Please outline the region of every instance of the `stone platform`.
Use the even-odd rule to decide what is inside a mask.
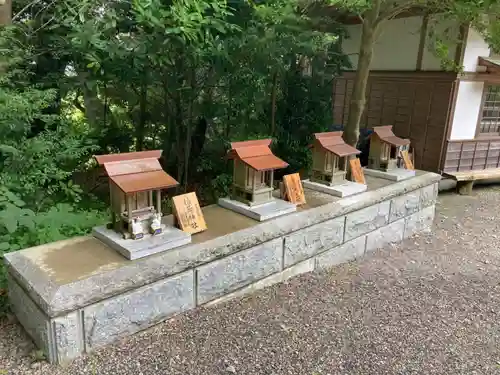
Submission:
[[[262,204],[250,206],[241,202],[227,198],[221,198],[217,201],[220,206],[251,218],[258,221],[263,221],[278,217],[296,211],[296,205],[280,199],[274,199],[273,201]]]
[[[399,168],[394,169],[389,171],[384,171],[368,168],[363,168],[365,175],[375,177],[386,179],[392,181],[402,181],[415,176],[417,172],[414,170],[410,170]]]
[[[397,182],[367,176],[368,191],[345,198],[339,198],[305,188],[307,203],[297,207],[297,211],[262,223],[216,205],[202,208],[208,227],[206,231],[193,235],[191,244],[133,261],[127,260],[115,251],[93,237],[80,237],[23,250],[5,255],[9,280],[9,292],[12,308],[24,328],[52,363],[63,363],[198,306],[212,304],[242,295],[305,272],[309,272],[352,260],[392,242],[398,242],[416,233],[430,228],[433,220],[440,176],[432,173],[417,172],[415,177]]]
[[[162,225],[162,233],[157,235],[147,234],[141,239],[123,239],[122,235],[113,230],[109,229],[105,226],[97,227],[93,229],[93,235],[107,245],[120,253],[126,258],[130,260],[139,259],[151,255],[166,251],[180,246],[189,244],[191,241],[191,234],[185,232],[172,226]]]
[[[304,187],[313,190],[319,191],[323,193],[333,195],[341,198],[350,196],[356,194],[361,193],[367,190],[367,186],[366,185],[350,181],[346,181],[342,184],[331,186],[307,180],[302,181]]]

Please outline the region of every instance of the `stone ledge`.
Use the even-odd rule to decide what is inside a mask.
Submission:
[[[43,351],[50,362],[56,361],[54,339],[49,319],[34,302],[26,292],[13,278],[8,275],[8,279],[9,296],[12,309],[18,320],[32,339],[37,347]]]
[[[237,253],[202,266],[196,269],[197,279],[197,303],[202,304],[259,280],[283,269],[282,261],[283,259],[283,240],[280,238]]]
[[[230,293],[206,303],[205,306],[209,307],[253,292],[280,282],[283,282],[295,276],[314,271],[315,267],[314,257],[307,260],[296,264],[279,272],[259,280],[249,285]]]
[[[346,216],[345,233],[344,240],[348,241],[373,231],[388,224],[391,204],[391,200],[388,200],[349,214]]]
[[[365,235],[352,240],[325,252],[315,257],[315,267],[318,269],[323,269],[332,267],[336,265],[348,262],[353,260],[359,258],[364,255],[366,246],[366,240],[367,236]]]
[[[284,267],[287,268],[294,264],[304,260],[344,242],[344,231],[345,215],[298,231],[284,238]]]
[[[366,252],[371,252],[375,250],[379,249],[391,243],[397,243],[403,240],[405,225],[405,219],[403,218],[380,228],[372,232],[367,234],[366,248]]]
[[[312,226],[391,199],[414,190],[432,185],[435,191],[435,185],[441,178],[440,174],[424,173],[413,178],[317,207],[291,214],[204,242],[185,246],[154,256],[135,261],[116,269],[102,272],[67,284],[57,285],[38,269],[31,260],[23,256],[22,251],[8,254],[5,257],[9,271],[16,280],[27,292],[36,304],[50,317],[58,316],[111,297],[178,274],[188,269],[197,267],[215,260]]]
[[[42,302],[47,304],[49,311],[65,306],[66,312],[50,316],[40,308],[36,300],[26,293],[27,289],[11,278],[10,282],[14,309],[24,327],[52,362],[64,363],[84,353],[151,326],[174,315],[203,304],[210,305],[242,295],[297,275],[352,260],[391,242],[397,242],[417,232],[427,229],[432,224],[438,185],[431,179],[429,185],[417,187],[418,191],[401,188],[407,184],[397,182],[398,189],[392,189],[393,195],[385,196],[380,193],[383,188],[359,196],[348,210],[344,205],[347,199],[306,210],[264,223],[268,231],[250,239],[243,236],[256,236],[263,227],[259,225],[164,254],[128,264],[120,269],[103,270],[100,274],[59,286],[54,290],[54,283],[27,257],[13,257],[25,268],[13,269],[15,262],[10,262],[11,275],[29,276],[25,271],[33,269],[34,278],[27,284],[34,290],[40,280],[47,282],[39,288],[51,299]],[[151,273],[147,266],[153,266],[167,276],[150,281]],[[125,274],[132,278],[120,289],[115,287],[115,276],[120,281]],[[291,232],[278,232],[275,228],[296,228]],[[136,275],[119,273],[124,269],[137,271]],[[199,262],[202,257],[209,255],[209,261]],[[161,263],[174,259],[177,264]],[[391,212],[396,220],[390,223]],[[172,269],[182,271],[169,274]],[[296,225],[313,222],[302,227]],[[171,258],[173,252],[178,258]]]
[[[191,270],[178,275],[143,287],[128,293],[122,294],[111,299],[107,299],[83,309],[85,346],[85,351],[89,352],[95,348],[112,342],[117,339],[134,333],[158,323],[174,315],[195,307],[194,274]]]

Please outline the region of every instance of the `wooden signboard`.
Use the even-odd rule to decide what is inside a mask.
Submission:
[[[401,152],[401,156],[402,156],[405,168],[409,170],[414,170],[414,166],[412,161],[411,160],[408,151],[404,150],[402,151]]]
[[[283,179],[285,194],[285,199],[294,204],[301,205],[306,203],[303,187],[301,181],[300,176],[297,172],[293,174],[285,175]]]
[[[361,166],[360,161],[358,158],[354,158],[350,160],[351,176],[352,180],[355,182],[366,185],[366,182],[363,170]]]
[[[174,212],[176,225],[183,231],[192,234],[200,232],[208,229],[195,192],[185,194],[176,196],[172,198]]]

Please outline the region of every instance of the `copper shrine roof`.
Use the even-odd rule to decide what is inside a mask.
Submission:
[[[385,125],[387,126],[383,126],[373,127],[373,131],[372,135],[376,135],[384,142],[389,144],[393,146],[401,146],[410,144],[410,140],[409,139],[405,139],[398,137],[393,133],[392,129],[392,125]]]
[[[100,155],[95,157],[99,165],[103,166],[111,181],[115,183],[124,193],[131,193],[168,188],[176,186],[179,184],[176,180],[165,172],[157,159],[161,156],[161,150],[155,150],[153,151],[146,151],[117,154]]]
[[[332,132],[314,133],[314,145],[318,145],[327,150],[340,157],[343,157],[351,155],[356,155],[362,152],[356,149],[356,148],[346,144],[342,137],[343,131],[338,131],[336,132]]]
[[[238,159],[257,171],[264,171],[285,168],[289,164],[274,155],[273,154],[269,147],[272,141],[271,139],[265,139],[263,140],[254,140],[239,142],[235,142],[231,143],[231,149],[228,154],[228,158],[233,159]]]

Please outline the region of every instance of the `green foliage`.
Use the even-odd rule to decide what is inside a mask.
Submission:
[[[92,226],[103,222],[103,211],[84,210],[79,207],[84,195],[80,187],[72,182],[72,174],[79,169],[95,148],[87,134],[73,127],[63,114],[54,114],[47,111],[53,104],[57,97],[56,89],[41,89],[30,83],[30,71],[21,69],[20,63],[23,59],[5,59],[6,74],[1,75],[0,98],[0,315],[6,310],[5,292],[6,284],[3,254],[20,249],[87,233]],[[14,51],[16,56],[29,59],[30,55],[22,51]],[[10,42],[10,35],[3,35],[2,44]]]
[[[6,272],[3,260],[3,254],[20,249],[63,239],[88,233],[89,229],[105,222],[105,217],[102,211],[92,210],[77,210],[73,205],[62,203],[57,204],[45,211],[35,213],[32,209],[26,207],[26,203],[17,195],[2,186],[0,190],[0,317],[5,310],[6,306],[5,295],[1,291],[6,289]]]
[[[261,0],[257,1],[211,0],[96,0],[36,1],[20,0],[14,4],[14,25],[0,34],[0,80],[0,250],[5,252],[86,233],[93,226],[106,220],[105,199],[101,206],[87,193],[93,186],[79,186],[72,182],[75,174],[86,174],[92,154],[162,148],[165,169],[182,183],[183,190],[196,190],[203,204],[210,203],[229,192],[233,167],[224,157],[230,141],[273,136],[277,153],[290,163],[293,171],[307,164],[309,135],[313,132],[324,130],[331,124],[331,80],[348,62],[340,51],[339,37],[344,30],[332,21],[325,30],[318,31],[315,20],[298,0]]]
[[[360,122],[365,108],[365,98],[372,58],[372,52],[378,36],[382,32],[387,22],[406,12],[418,11],[430,17],[438,16],[445,22],[449,21],[459,27],[464,26],[471,27],[480,32],[485,40],[489,43],[494,51],[500,51],[500,19],[498,15],[500,11],[500,2],[496,0],[460,0],[456,1],[430,0],[403,0],[399,1],[389,0],[325,0],[311,2],[319,5],[320,11],[330,12],[334,17],[345,16],[357,16],[363,25],[360,40],[358,67],[351,99],[352,103],[361,103],[357,105],[351,105],[347,117],[347,123],[344,128],[344,137],[349,144],[354,145],[358,142]],[[443,38],[434,36],[434,41],[432,44],[435,54],[440,58],[442,69],[460,71],[461,67],[454,62],[449,49]],[[456,32],[456,42],[465,42],[458,40],[461,33]]]
[[[43,209],[63,198],[75,203],[79,202],[82,191],[79,186],[72,183],[71,178],[79,163],[95,148],[89,145],[78,135],[73,134],[66,129],[59,128],[54,131],[44,131],[35,137],[22,139],[17,145],[8,145],[10,152],[4,152],[5,156],[2,172],[0,179],[6,187],[23,197],[27,202],[38,210]]]

